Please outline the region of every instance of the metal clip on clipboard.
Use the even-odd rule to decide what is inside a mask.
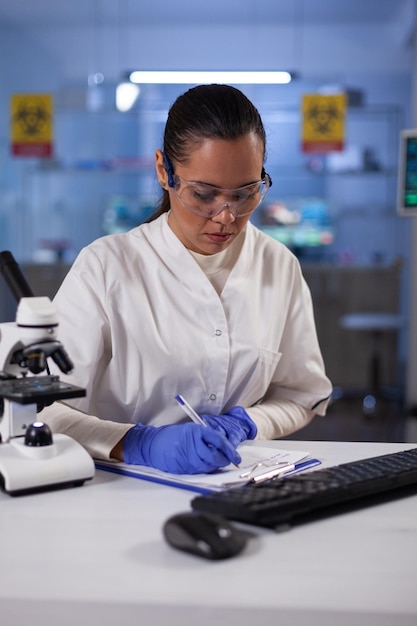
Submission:
[[[224,483],[224,487],[229,487],[242,486],[248,483],[259,483],[267,480],[273,478],[283,475],[294,470],[296,466],[292,463],[283,462],[285,463],[279,463],[265,471],[252,476],[251,475],[254,471],[261,464],[257,464],[254,468],[242,474],[241,475],[241,480]]]

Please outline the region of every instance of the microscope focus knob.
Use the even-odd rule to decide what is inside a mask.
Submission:
[[[48,425],[42,422],[38,421],[29,425],[26,431],[25,436],[25,446],[35,447],[48,446],[53,444],[53,440],[52,433]]]

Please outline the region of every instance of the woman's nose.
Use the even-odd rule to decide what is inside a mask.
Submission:
[[[211,219],[219,223],[226,224],[233,223],[236,219],[235,215],[233,211],[233,204],[229,203],[224,203],[223,207],[219,213]]]

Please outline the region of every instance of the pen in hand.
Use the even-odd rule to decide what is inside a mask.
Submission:
[[[182,395],[176,395],[175,399],[180,406],[190,419],[195,423],[203,426],[208,427],[207,425],[201,417],[185,399]],[[226,437],[225,438],[227,443],[235,454],[235,449]],[[240,466],[234,463],[233,463],[237,469]]]

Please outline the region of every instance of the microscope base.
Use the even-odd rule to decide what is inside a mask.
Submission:
[[[95,467],[93,459],[81,445],[73,439],[65,435],[55,433],[52,445],[39,447],[31,447],[24,445],[24,437],[17,437],[4,444],[0,444],[0,485],[4,491],[10,495],[21,495],[32,492],[49,490],[69,486],[80,486],[95,475]]]

